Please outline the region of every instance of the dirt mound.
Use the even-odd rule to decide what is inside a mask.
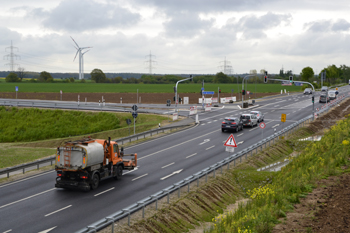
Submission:
[[[350,174],[346,174],[339,177],[330,177],[327,179],[322,180],[317,183],[318,187],[304,199],[301,199],[301,203],[294,205],[294,211],[290,213],[287,213],[287,218],[281,221],[283,222],[275,226],[273,233],[302,232],[316,232],[320,233],[341,232],[350,232]]]

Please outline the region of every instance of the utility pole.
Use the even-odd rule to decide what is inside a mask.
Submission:
[[[148,67],[147,67],[149,70],[149,74],[152,75],[153,71],[152,73],[152,69],[156,69],[151,65],[154,63],[155,63],[157,62],[151,59],[155,58],[155,55],[152,55],[150,50],[150,54],[145,57],[149,59],[148,60],[144,62],[147,63],[148,63]]]
[[[4,60],[6,56],[8,61],[10,57],[10,63],[5,64],[10,66],[10,71],[14,72],[14,67],[19,64],[14,63],[14,60],[18,58],[20,59],[20,56],[15,54],[14,54],[13,50],[16,49],[17,49],[18,52],[18,48],[17,47],[13,47],[12,43],[12,39],[11,42],[11,46],[6,48],[5,51],[10,50],[10,54],[4,56]]]
[[[219,62],[224,64],[220,66],[219,67],[221,71],[222,72],[227,75],[230,75],[232,70],[231,62],[226,60],[226,56],[224,60],[224,61]]]

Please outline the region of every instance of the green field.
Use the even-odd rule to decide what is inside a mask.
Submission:
[[[175,84],[122,84],[90,83],[6,83],[2,82],[0,85],[0,92],[15,92],[15,87],[18,86],[19,92],[54,92],[59,93],[61,89],[65,93],[136,93],[138,88],[138,93],[173,93]],[[253,93],[273,93],[280,92],[282,88],[290,92],[301,91],[301,86],[282,86],[279,84],[248,84],[248,88],[245,88]],[[216,94],[219,88],[221,89],[221,93],[230,93],[233,88],[235,93],[241,92],[242,87],[242,83],[238,84],[215,84],[209,83],[204,86],[206,91],[215,91]],[[178,93],[199,93],[202,86],[201,84],[180,84],[178,86]]]

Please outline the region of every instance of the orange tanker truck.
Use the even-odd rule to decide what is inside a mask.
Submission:
[[[57,148],[55,168],[57,175],[55,187],[57,188],[78,189],[86,191],[97,188],[101,180],[112,177],[117,180],[121,179],[124,170],[133,170],[137,165],[137,154],[124,154],[122,146],[119,150],[118,144],[110,139],[106,140],[86,138],[81,139],[81,140],[65,142],[64,145]]]

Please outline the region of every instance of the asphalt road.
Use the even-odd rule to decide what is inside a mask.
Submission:
[[[126,148],[124,153],[138,153],[138,169],[130,172],[125,172],[122,180],[118,181],[111,179],[102,181],[98,189],[87,192],[71,191],[54,188],[56,174],[54,170],[26,179],[0,186],[0,232],[73,232],[85,227],[98,220],[120,210],[209,166],[231,155],[231,153],[225,152],[224,143],[229,136],[230,132],[221,132],[221,123],[224,117],[233,116],[237,117],[254,109],[263,112],[265,116],[266,129],[262,130],[258,127],[248,128],[233,134],[238,145],[237,152],[249,146],[274,133],[274,129],[279,130],[307,116],[312,114],[311,95],[298,94],[291,96],[282,96],[271,99],[259,101],[253,109],[238,109],[229,105],[223,107],[215,108],[210,112],[199,113],[200,124],[192,128]],[[282,124],[280,120],[282,113],[287,114],[287,121]],[[317,93],[315,99],[315,108],[320,107],[318,100]],[[340,89],[340,93],[350,90],[348,86]],[[181,112],[182,115],[188,112]]]

